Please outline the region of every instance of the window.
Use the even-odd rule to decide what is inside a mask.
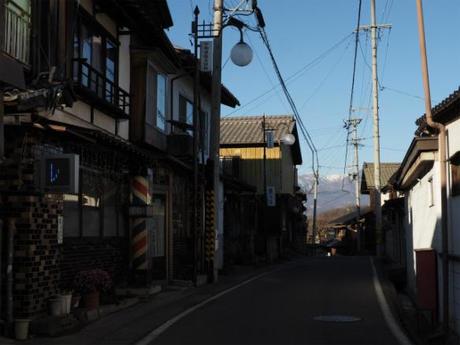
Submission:
[[[459,196],[460,194],[460,165],[456,164],[451,164],[452,185],[452,188],[451,193],[452,191],[452,196]]]
[[[22,62],[28,65],[30,56],[30,42],[31,20],[31,0],[5,0],[4,4],[5,8],[4,27],[3,26],[4,35],[3,39],[5,52]]]
[[[186,98],[184,96],[180,95],[179,100],[179,121],[188,125],[193,126],[193,103]],[[191,136],[193,136],[193,130],[188,128],[187,133]]]
[[[80,195],[64,194],[64,237],[106,237],[125,236],[126,232],[126,221],[123,207],[129,198],[127,184],[115,179],[103,176],[98,171],[83,169],[81,171],[81,191]]]
[[[77,29],[74,36],[74,50],[73,48],[74,61],[73,70],[74,80],[86,88],[94,92],[97,96],[118,107],[122,107],[126,114],[128,110],[128,100],[129,94],[118,87],[118,68],[119,46],[114,37],[108,32],[90,15],[81,9],[78,19]]]
[[[147,68],[146,103],[146,123],[159,129],[162,131],[166,131],[166,122],[167,86],[167,79],[166,75],[157,72],[153,64],[149,62]]]
[[[156,114],[156,126],[160,129],[164,131],[166,128],[166,77],[161,74],[157,74],[157,96],[156,101],[157,99]]]

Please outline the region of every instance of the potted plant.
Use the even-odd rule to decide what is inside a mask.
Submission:
[[[99,293],[109,291],[112,285],[112,281],[109,274],[105,271],[100,269],[92,269],[78,272],[74,279],[74,289],[81,294],[84,307],[90,310],[95,309],[99,306],[100,297]]]

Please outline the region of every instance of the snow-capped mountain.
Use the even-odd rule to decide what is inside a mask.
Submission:
[[[328,210],[341,207],[348,205],[354,205],[355,201],[355,187],[354,182],[348,176],[336,174],[331,175],[320,176],[318,190],[318,201],[317,208],[318,214]],[[311,174],[299,175],[299,183],[303,190],[307,191],[307,204],[308,214],[310,214],[313,207],[313,196],[314,176]],[[369,200],[367,195],[361,195],[361,202],[362,206],[368,205]]]

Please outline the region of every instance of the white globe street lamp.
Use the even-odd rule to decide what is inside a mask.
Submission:
[[[243,67],[249,65],[252,60],[253,56],[253,52],[250,46],[247,44],[242,40],[234,46],[231,51],[230,57],[233,63],[238,66]]]
[[[291,146],[295,143],[295,136],[292,134],[288,133],[284,135],[283,136],[280,140],[280,142],[286,145]]]

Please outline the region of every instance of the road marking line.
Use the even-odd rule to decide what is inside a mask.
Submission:
[[[240,283],[217,294],[211,297],[188,309],[172,318],[161,325],[149,333],[142,339],[135,343],[135,345],[148,345],[169,328],[182,319],[191,313],[211,302],[229,293],[262,277],[278,271],[283,268],[279,268],[258,275]]]
[[[398,323],[395,319],[393,315],[386,299],[384,295],[380,280],[377,273],[374,263],[374,259],[370,258],[370,262],[372,267],[373,275],[373,283],[379,304],[386,322],[391,331],[401,345],[412,345],[412,343],[406,335],[402,330]]]

